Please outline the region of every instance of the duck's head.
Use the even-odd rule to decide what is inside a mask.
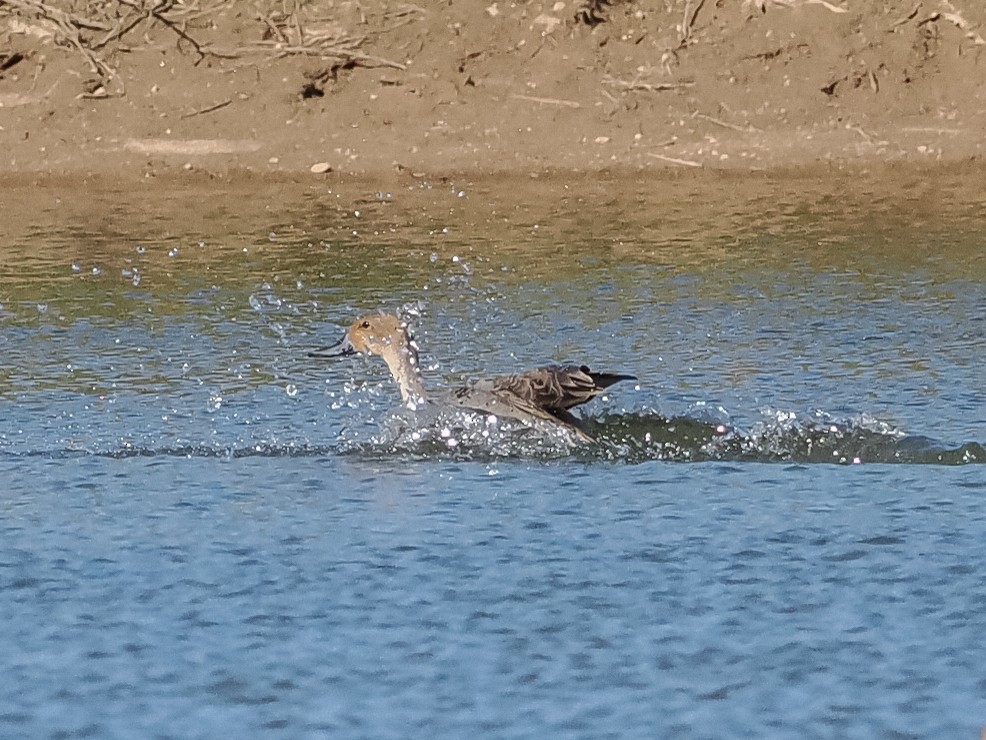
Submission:
[[[321,358],[336,357],[360,353],[379,356],[384,359],[399,387],[403,400],[412,402],[426,398],[420,375],[417,350],[405,322],[395,315],[381,313],[359,317],[348,329],[342,338],[335,344],[310,352],[309,356]]]
[[[381,313],[363,316],[353,322],[341,339],[333,345],[321,348],[309,353],[311,357],[336,357],[359,353],[387,357],[411,349],[411,339],[406,323],[394,315]]]

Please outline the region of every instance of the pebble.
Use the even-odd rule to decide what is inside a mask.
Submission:
[[[330,172],[332,168],[327,162],[319,162],[314,164],[310,167],[310,171],[314,174],[322,174]]]

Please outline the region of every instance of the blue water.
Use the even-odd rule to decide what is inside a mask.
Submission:
[[[937,183],[947,207],[918,207],[915,193],[861,193],[848,209],[828,185],[763,181],[754,195],[728,184],[666,183],[621,194],[544,185],[541,201],[478,185],[394,193],[230,193],[204,214],[195,193],[163,201],[96,192],[82,205],[63,192],[14,193],[26,203],[0,247],[0,629],[0,737],[570,737],[970,737],[986,725],[986,583],[978,567],[986,553],[986,405],[981,374],[986,352],[986,265],[978,236],[986,225],[958,183]],[[509,425],[483,437],[467,420],[423,420],[399,408],[381,362],[315,362],[305,351],[333,340],[359,310],[400,309],[411,321],[433,384],[568,359],[637,375],[585,411],[599,444],[586,450]],[[87,231],[71,213],[102,214]]]

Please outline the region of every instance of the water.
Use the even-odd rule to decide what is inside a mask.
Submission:
[[[986,585],[977,566],[984,559],[986,271],[978,195],[960,177],[884,186],[872,181],[413,183],[396,188],[267,186],[74,195],[57,187],[5,190],[0,259],[0,618],[7,647],[0,658],[0,734],[4,737],[403,737],[424,734],[440,737],[945,737],[974,736],[986,722]],[[471,418],[426,418],[400,409],[382,363],[372,360],[312,361],[307,349],[331,342],[359,311],[397,309],[412,321],[428,379],[436,385],[547,362],[576,361],[639,376],[586,407],[587,427],[600,443],[587,449],[515,424],[491,428]]]

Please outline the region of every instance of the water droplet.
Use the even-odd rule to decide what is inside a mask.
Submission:
[[[214,394],[209,397],[207,404],[207,409],[210,411],[214,411],[218,410],[221,406],[223,402],[222,396],[218,394]]]
[[[178,256],[179,252],[178,247],[174,247],[168,251],[168,256],[173,258]]]
[[[77,273],[82,271],[82,266],[77,263],[72,263],[71,266],[72,271]]]
[[[137,254],[144,254],[146,250],[145,247],[141,246],[137,246],[135,250]]]
[[[251,307],[256,311],[260,312],[262,310],[262,306],[260,301],[253,293],[249,297],[249,303]]]
[[[47,313],[48,309],[48,305],[44,303],[39,303],[38,305],[37,303],[37,308],[38,312],[42,314]]]
[[[295,398],[298,394],[298,389],[296,385],[291,383],[288,383],[285,388],[285,391],[288,397]]]

